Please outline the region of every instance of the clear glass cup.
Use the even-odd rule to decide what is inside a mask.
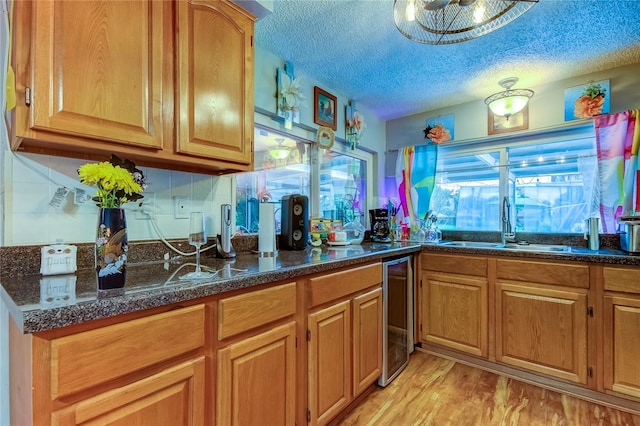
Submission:
[[[205,231],[204,216],[202,212],[192,212],[190,215],[190,221],[188,241],[190,245],[194,246],[196,250],[196,270],[180,277],[183,280],[191,280],[212,278],[215,274],[208,272],[201,271],[200,260],[200,247],[207,242],[206,232]]]

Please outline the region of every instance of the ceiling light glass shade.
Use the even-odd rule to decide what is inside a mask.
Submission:
[[[397,28],[405,37],[414,41],[427,44],[449,44],[461,42],[476,38],[498,29],[519,17],[532,7],[539,0],[394,0],[394,21]],[[413,20],[407,19],[413,16]]]
[[[290,151],[289,148],[283,146],[279,146],[273,148],[269,150],[269,153],[273,158],[277,160],[281,160],[286,159],[289,155]]]
[[[515,76],[501,80],[498,84],[507,90],[496,93],[486,98],[485,102],[494,114],[508,118],[524,109],[530,99],[534,94],[533,90],[525,89],[510,89],[518,80]]]

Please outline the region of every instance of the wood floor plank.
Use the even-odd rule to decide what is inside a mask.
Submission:
[[[422,352],[417,351],[412,354],[409,366],[387,388],[377,388],[359,405],[337,424],[343,426],[447,426],[597,426],[640,426],[640,417],[568,396]]]

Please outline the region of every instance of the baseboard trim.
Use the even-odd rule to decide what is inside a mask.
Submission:
[[[599,392],[579,386],[542,376],[518,369],[477,358],[443,348],[422,343],[422,347],[416,345],[416,350],[451,360],[456,362],[527,383],[546,389],[569,395],[590,402],[610,407],[636,415],[640,415],[640,402],[637,402],[612,395]]]

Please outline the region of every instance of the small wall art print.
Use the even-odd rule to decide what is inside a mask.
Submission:
[[[490,135],[513,132],[515,131],[528,129],[529,116],[528,111],[528,105],[520,111],[508,117],[500,116],[494,113],[488,108],[488,134]]]
[[[333,131],[337,130],[337,98],[324,90],[314,85],[314,123],[331,128]]]
[[[424,136],[429,142],[437,144],[454,140],[454,114],[450,114],[442,116],[427,119],[426,122],[427,127],[424,130]]]
[[[585,119],[592,118],[597,115],[610,113],[610,80],[602,80],[595,82],[590,82],[586,84],[565,89],[564,96],[564,107],[565,121],[570,121],[580,119]]]

